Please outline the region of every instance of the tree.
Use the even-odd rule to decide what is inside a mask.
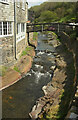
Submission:
[[[58,20],[57,14],[51,11],[47,10],[47,11],[42,12],[39,18],[39,21],[44,22],[52,22],[56,20]]]

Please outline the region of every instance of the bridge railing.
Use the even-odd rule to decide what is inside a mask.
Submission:
[[[65,31],[65,32],[69,30],[70,31],[75,30],[76,26],[77,25],[71,25],[67,23],[42,23],[40,24],[27,24],[27,32],[37,32],[41,31],[39,32],[48,31],[55,31],[60,32],[61,31]]]

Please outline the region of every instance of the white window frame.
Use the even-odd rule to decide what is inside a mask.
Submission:
[[[20,31],[20,23],[17,23],[17,35],[19,35],[21,31]],[[18,25],[19,25],[19,28],[18,28]],[[18,30],[19,29],[19,30]],[[19,32],[18,32],[19,31]]]
[[[3,22],[1,22],[2,24],[2,35],[0,35],[0,38],[3,37],[13,36],[13,27],[13,22],[11,22],[12,27],[11,30],[12,28],[11,32],[12,32],[11,34],[8,34],[8,23],[10,22],[6,22],[7,24],[7,34],[5,36],[4,33],[3,28],[4,30],[3,26]]]
[[[9,0],[0,0],[1,3],[9,4]]]
[[[25,39],[26,29],[25,25],[26,27],[26,23],[24,23],[24,32],[21,31],[22,29],[21,30],[22,23],[17,23],[20,24],[20,28],[20,32],[16,35],[17,41],[16,40],[17,43],[22,40]]]
[[[21,23],[21,32],[25,32],[25,23]],[[24,26],[23,27],[23,25],[24,25]]]
[[[1,29],[0,27],[0,32],[2,35],[2,22],[0,22],[1,24],[0,23]]]

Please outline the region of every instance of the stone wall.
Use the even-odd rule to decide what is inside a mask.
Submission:
[[[0,49],[1,53],[0,54],[0,60],[1,58],[0,63],[1,64],[5,65],[14,61],[15,57],[15,50],[14,52],[15,48],[15,45],[14,40],[15,42],[14,33],[14,2],[13,4],[12,0],[8,0],[10,1],[8,3],[0,2],[0,21],[9,21],[13,22],[13,29],[12,27],[13,31],[13,35],[11,36],[0,37]],[[17,32],[17,23],[25,23],[26,25],[27,17],[27,2],[25,5],[25,9],[26,10],[22,9],[22,3],[21,1],[19,8],[17,5],[17,1],[16,3],[16,26],[15,30],[16,28],[16,34]],[[16,41],[16,51],[17,49],[16,53],[17,53],[16,55],[18,59],[20,56],[20,55],[27,45],[28,45],[27,40],[27,34],[25,30],[26,35],[25,33],[25,39],[21,39],[20,41]],[[17,37],[17,34],[16,35]]]
[[[25,6],[25,11],[22,7],[22,2],[20,2],[20,6],[18,8],[17,4],[19,3],[16,3],[16,22],[19,23],[26,23],[26,3]]]
[[[0,63],[1,64],[6,64],[14,60],[14,48],[13,35],[12,37],[10,36],[11,37],[0,38],[0,40],[2,40],[1,50],[2,52],[2,57],[1,55],[2,59],[2,63]]]
[[[16,46],[17,50],[17,60],[19,58],[22,52],[25,48],[26,46],[25,39],[24,39],[19,42],[17,42],[17,48]]]
[[[12,0],[9,0],[9,2],[7,4],[2,2],[0,2],[0,21],[14,21],[14,3],[12,3]]]
[[[74,76],[74,80],[73,81],[74,81],[74,85],[71,90],[73,89],[75,89],[72,91],[72,95],[71,98],[70,98],[71,100],[70,100],[70,103],[68,107],[69,107],[69,110],[72,107],[72,105],[75,105],[75,93],[76,93],[77,87],[78,86],[78,41],[77,38],[76,38],[77,36],[73,39],[70,38],[70,36],[66,34],[65,32],[62,32],[60,33],[60,37],[62,44],[64,44],[73,55],[73,60],[74,60],[74,67],[75,67],[75,76]],[[67,120],[67,117],[69,117],[70,114],[68,113],[69,115],[68,114],[65,120]],[[74,109],[72,109],[72,112],[74,112]],[[75,111],[76,111],[76,107],[75,107]],[[71,71],[71,68],[70,68],[70,71]],[[76,96],[76,99],[77,99],[77,96]],[[74,116],[74,113],[72,117]],[[71,104],[71,103],[73,103]],[[73,107],[74,108],[74,106]],[[71,34],[70,35],[71,35]],[[74,74],[74,73],[73,73]],[[73,96],[73,97],[72,97]],[[74,100],[74,101],[73,101]],[[76,114],[75,114],[76,115]],[[72,118],[71,119],[72,119]]]
[[[24,3],[20,2],[19,4],[21,5],[18,6],[18,2],[16,2],[16,34],[17,32],[17,24],[20,23],[25,23],[26,24],[27,19],[26,15],[27,17],[27,11],[28,7],[27,9],[27,3],[25,3],[25,9],[22,8],[22,4]],[[22,39],[18,42],[17,40],[17,46],[16,44],[17,50],[16,54],[17,52],[17,60],[19,58],[22,52],[28,44],[27,43],[27,34],[25,29],[25,39]],[[25,25],[25,27],[26,27],[26,26]],[[17,34],[16,35],[17,37]]]

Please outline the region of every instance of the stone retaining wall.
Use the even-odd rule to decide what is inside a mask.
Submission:
[[[14,60],[14,43],[13,39],[14,41],[13,36],[11,36],[9,37],[0,38],[0,39],[2,43],[0,46],[1,47],[2,55],[1,54],[2,63],[0,63],[1,64],[5,64],[9,63],[9,62]]]
[[[60,33],[60,37],[63,40],[61,42],[66,45],[69,50],[70,51],[73,53],[74,61],[75,62],[76,76],[78,77],[78,40],[77,39],[72,40],[70,39],[70,36],[63,32]],[[78,78],[77,79],[78,79]]]
[[[71,119],[73,119],[73,117],[78,117],[78,112],[77,112],[77,109],[75,108],[76,114],[73,114],[73,116],[71,117],[71,114],[69,114],[69,113],[72,113],[71,110],[73,106],[72,106],[74,104],[75,105],[75,103],[73,102],[73,99],[75,101],[75,96],[78,93],[76,92],[78,88],[78,40],[76,38],[71,40],[70,36],[65,33],[64,32],[60,33],[60,37],[63,40],[61,42],[62,42],[62,44],[66,45],[66,46],[69,49],[69,51],[71,51],[73,55],[73,59],[74,59],[74,67],[75,67],[75,77],[74,77],[74,91],[72,92],[72,96],[74,94],[74,96],[71,99],[70,103],[72,103],[72,104],[69,104],[69,108],[71,108],[68,113],[65,120],[67,120],[68,117],[70,118],[71,117]],[[74,109],[73,109],[73,112],[74,112]],[[76,116],[74,116],[74,115],[76,115]],[[76,93],[76,94],[75,94]],[[76,118],[75,118],[76,119]],[[78,119],[78,118],[77,119]]]
[[[25,48],[26,47],[25,40],[25,39],[22,40],[17,43],[17,58],[19,58],[22,52]]]

